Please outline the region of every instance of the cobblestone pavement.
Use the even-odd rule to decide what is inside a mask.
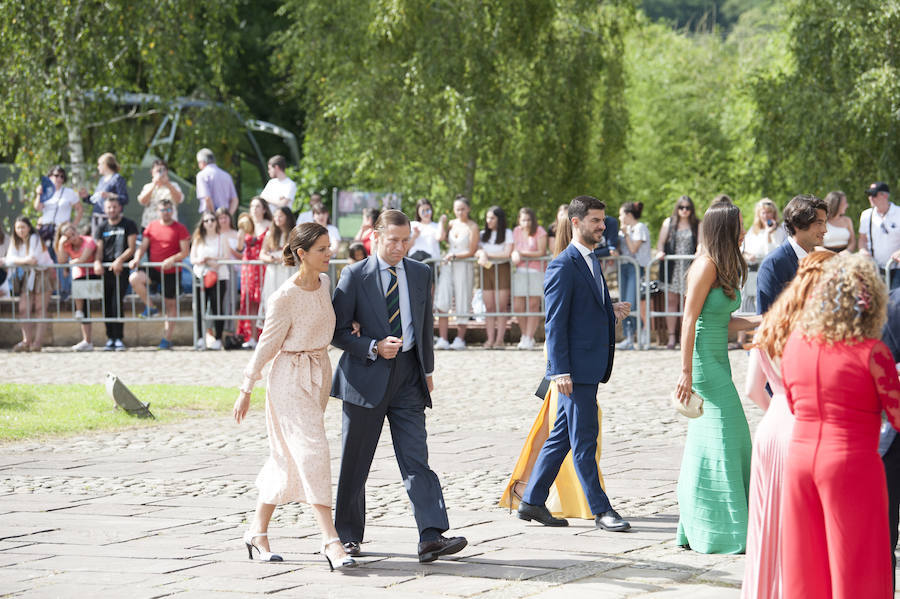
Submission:
[[[416,559],[416,529],[385,428],[367,487],[368,527],[361,567],[345,574],[329,572],[317,549],[320,541],[310,509],[301,503],[278,507],[271,530],[273,547],[288,559],[282,564],[250,563],[240,539],[255,506],[254,479],[267,454],[263,412],[257,409],[242,426],[220,417],[45,441],[0,444],[0,597],[50,597],[207,598],[263,595],[310,598],[343,596],[359,589],[360,597],[592,598],[649,597],[738,598],[743,556],[702,555],[678,548],[673,542],[677,522],[676,483],[686,424],[667,404],[679,370],[677,351],[618,352],[612,381],[601,388],[599,399],[604,416],[602,470],[613,505],[634,525],[630,533],[616,534],[595,530],[591,521],[571,520],[569,528],[553,529],[522,522],[496,504],[541,402],[532,395],[544,366],[541,352],[471,350],[438,353],[433,410],[428,412],[430,460],[443,485],[453,534],[467,536],[470,546],[452,558],[421,566]],[[108,370],[128,384],[169,383],[238,386],[248,352],[160,352],[136,349],[123,353],[78,354],[50,351],[39,354],[6,354],[0,382],[101,383]],[[325,411],[335,483],[340,453],[340,404],[333,399]],[[746,363],[744,351],[729,353],[738,389],[742,388]],[[762,414],[749,403],[744,406],[753,429]]]

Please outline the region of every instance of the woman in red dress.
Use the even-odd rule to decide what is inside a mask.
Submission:
[[[900,385],[892,355],[879,339],[886,316],[886,288],[871,260],[858,254],[841,255],[827,262],[822,280],[806,305],[797,330],[793,332],[784,349],[782,371],[787,401],[796,418],[786,465],[782,500],[783,596],[789,598],[885,599],[893,596],[889,542],[886,481],[883,464],[877,451],[882,409],[894,427],[900,429]]]
[[[253,320],[242,320],[238,322],[237,334],[245,340],[243,347],[249,349],[255,348],[259,333],[256,318],[258,314],[264,275],[264,266],[258,265],[243,264],[241,268],[241,289],[239,314],[251,316]],[[272,217],[267,204],[263,199],[257,196],[252,199],[250,204],[249,219],[243,214],[238,220],[238,225],[244,237],[243,261],[259,260],[263,242],[272,221]]]

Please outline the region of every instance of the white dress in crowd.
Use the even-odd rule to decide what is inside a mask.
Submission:
[[[423,252],[427,254],[429,258],[440,259],[440,247],[439,243],[440,233],[440,225],[434,222],[428,223],[423,223],[414,219],[411,223],[411,230],[419,233],[408,253],[410,257],[414,256],[419,252]]]
[[[823,246],[828,249],[833,249],[837,251],[843,250],[849,245],[851,234],[849,229],[826,222],[826,232],[823,239]]]
[[[443,264],[441,268],[434,303],[435,308],[441,312],[449,312],[453,304],[457,313],[471,313],[471,309],[474,270],[472,260],[453,260]],[[465,253],[469,251],[472,229],[465,223],[454,221],[448,233],[449,253]],[[469,322],[469,317],[457,317],[457,323],[465,323]]]
[[[756,313],[757,270],[764,258],[782,244],[787,237],[782,226],[778,226],[771,234],[765,228],[755,231],[751,228],[746,232],[741,249],[745,255],[749,255],[748,262],[750,269],[747,280],[741,290],[742,296],[741,312]]]
[[[22,271],[22,277],[25,287],[29,291],[50,291],[52,280],[53,271],[41,267],[51,267],[54,263],[47,250],[43,245],[37,233],[32,233],[27,243],[22,243],[17,247],[14,240],[10,238],[5,260],[9,266],[9,278],[14,280],[17,276],[17,269],[15,265],[9,263],[12,258],[37,257],[37,269],[30,266]],[[37,279],[37,271],[40,271],[41,278]],[[36,278],[38,281],[37,290],[35,286]]]
[[[269,263],[265,266],[265,272],[259,306],[259,314],[260,318],[266,318],[266,307],[269,299],[296,271],[295,267],[284,266],[281,259],[282,255],[282,248],[263,250],[268,251],[275,257],[275,262]]]

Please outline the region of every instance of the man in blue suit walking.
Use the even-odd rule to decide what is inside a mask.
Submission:
[[[822,200],[812,195],[797,195],[784,208],[784,226],[788,234],[787,239],[763,260],[759,268],[757,279],[757,313],[765,314],[785,287],[795,277],[798,267],[799,261],[818,246],[822,245],[826,229],[827,213],[827,204]]]
[[[450,526],[438,476],[429,467],[424,408],[431,406],[432,374],[434,367],[431,271],[425,264],[405,258],[410,245],[410,222],[399,210],[387,210],[380,215],[374,226],[375,252],[365,260],[345,268],[333,296],[336,323],[333,345],[344,350],[334,375],[331,395],[343,400],[342,456],[335,508],[335,526],[348,554],[360,555],[365,526],[365,485],[385,419],[389,422],[396,459],[411,503],[419,534],[418,559],[424,563],[461,551],[468,543],[464,537],[443,537]],[[352,324],[359,324],[359,335],[354,334]]]
[[[545,505],[552,484],[567,454],[572,451],[575,469],[598,527],[615,532],[628,530],[631,526],[613,508],[600,483],[596,459],[598,428],[597,392],[599,383],[609,379],[613,364],[616,319],[626,317],[631,308],[627,302],[612,304],[595,248],[604,238],[605,204],[592,196],[578,196],[570,203],[568,214],[573,231],[572,243],[547,267],[544,283],[546,310],[545,338],[548,358],[547,377],[555,381],[559,394],[559,407],[553,429],[539,454],[518,510],[518,517],[526,521],[535,520],[547,526],[567,526],[567,520],[553,517]]]

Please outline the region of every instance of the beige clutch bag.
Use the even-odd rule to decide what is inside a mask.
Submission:
[[[683,405],[678,399],[675,391],[672,392],[670,398],[672,406],[677,412],[686,417],[691,418],[696,418],[703,415],[703,398],[692,389],[688,402]]]

